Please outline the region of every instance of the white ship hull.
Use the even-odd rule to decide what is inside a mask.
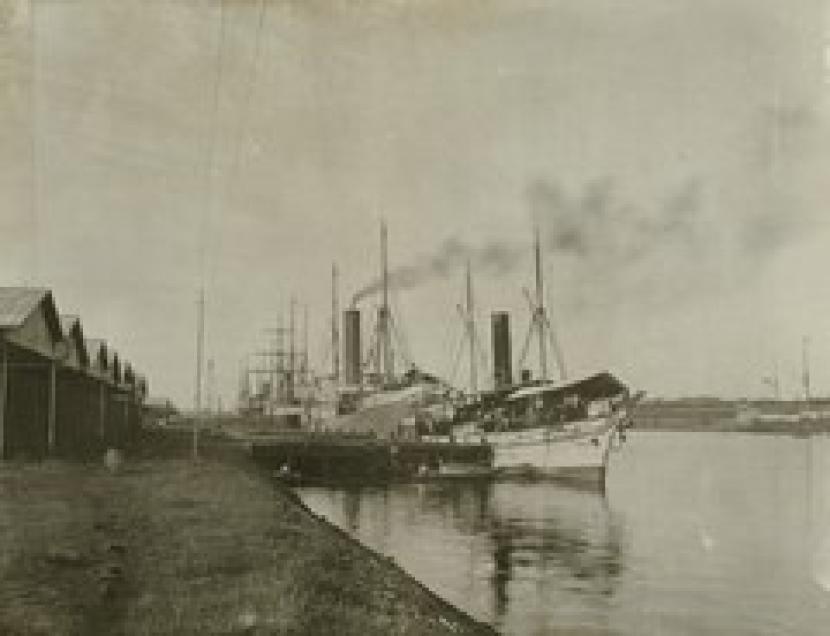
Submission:
[[[477,434],[471,433],[456,437],[457,441],[470,443],[481,442],[489,444],[493,450],[493,469],[497,475],[549,479],[600,488],[604,487],[605,477],[611,445],[617,432],[619,420],[614,416],[569,423],[562,428],[543,426],[520,430]]]

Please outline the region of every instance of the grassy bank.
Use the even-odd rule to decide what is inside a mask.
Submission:
[[[366,550],[304,509],[290,493],[275,487],[263,473],[230,460],[142,459],[126,463],[114,473],[102,466],[85,466],[54,462],[37,465],[0,464],[0,634],[474,634],[491,632],[425,590],[392,564]]]

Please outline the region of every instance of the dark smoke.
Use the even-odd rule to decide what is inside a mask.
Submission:
[[[581,262],[620,269],[642,259],[668,241],[692,242],[698,233],[698,214],[701,208],[702,188],[698,180],[689,180],[650,211],[618,199],[613,179],[607,177],[586,183],[582,192],[575,196],[566,194],[555,182],[540,179],[530,184],[527,191],[533,224],[540,228],[543,251],[570,255]],[[456,237],[445,240],[434,254],[417,263],[393,268],[389,275],[390,289],[408,290],[434,280],[446,279],[462,269],[469,260],[475,271],[494,277],[505,275],[515,270],[522,259],[531,257],[531,229],[529,226],[527,242],[518,243],[496,240],[480,245],[472,245]],[[353,297],[353,304],[382,290],[382,280],[376,279],[357,291]]]
[[[699,180],[689,180],[654,208],[648,209],[620,199],[611,178],[605,177],[589,182],[577,196],[566,195],[555,183],[544,180],[536,180],[528,187],[528,199],[533,220],[543,233],[543,243],[548,251],[570,254],[577,260],[598,263],[613,267],[623,266],[642,259],[668,242],[694,242],[699,234],[699,219],[702,206],[702,188]]]
[[[389,285],[391,289],[402,290],[412,289],[430,281],[445,279],[464,267],[468,261],[475,270],[494,276],[504,275],[513,269],[526,250],[526,246],[511,245],[503,242],[493,241],[477,247],[454,237],[444,241],[435,253],[420,263],[401,266],[392,269],[389,274]],[[378,293],[382,288],[382,281],[378,279],[358,290],[354,295],[352,303],[356,303],[368,296]]]

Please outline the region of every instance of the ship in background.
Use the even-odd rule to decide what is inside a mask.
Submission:
[[[304,429],[313,428],[315,419],[319,416],[319,383],[309,365],[308,333],[308,309],[304,306],[301,332],[297,327],[297,300],[292,297],[290,301],[287,324],[282,314],[278,317],[275,326],[265,328],[266,343],[260,349],[249,354],[240,370],[238,405],[238,413],[250,421],[260,424],[262,429]]]
[[[802,337],[801,364],[802,399],[785,400],[781,398],[780,379],[776,362],[772,375],[764,379],[764,383],[772,389],[772,399],[747,401],[737,404],[735,412],[735,420],[740,429],[748,432],[771,433],[784,433],[800,436],[830,432],[830,401],[826,399],[816,399],[811,393],[810,348],[810,339],[806,336]]]
[[[443,409],[447,399],[454,391],[449,383],[415,365],[407,351],[406,338],[396,321],[391,302],[388,260],[388,231],[385,221],[380,222],[380,252],[379,301],[374,312],[374,322],[365,330],[361,319],[367,312],[361,312],[354,295],[349,305],[342,313],[342,340],[339,322],[338,275],[336,267],[332,268],[332,310],[331,333],[332,371],[327,402],[334,405],[334,416],[324,421],[323,428],[329,430],[372,433],[384,437],[413,439],[417,437],[415,423],[423,420],[424,414]],[[369,334],[367,346],[364,347],[363,333]],[[402,367],[406,370],[400,373],[397,367]],[[342,349],[342,362],[339,354]]]

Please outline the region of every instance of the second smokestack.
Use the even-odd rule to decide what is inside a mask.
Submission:
[[[509,314],[505,312],[493,312],[491,317],[492,333],[492,343],[494,378],[494,386],[496,390],[507,387],[513,385],[512,372],[512,363],[511,340]]]
[[[344,380],[346,385],[359,386],[362,381],[362,372],[361,365],[362,361],[360,311],[354,308],[343,311],[343,360]]]

